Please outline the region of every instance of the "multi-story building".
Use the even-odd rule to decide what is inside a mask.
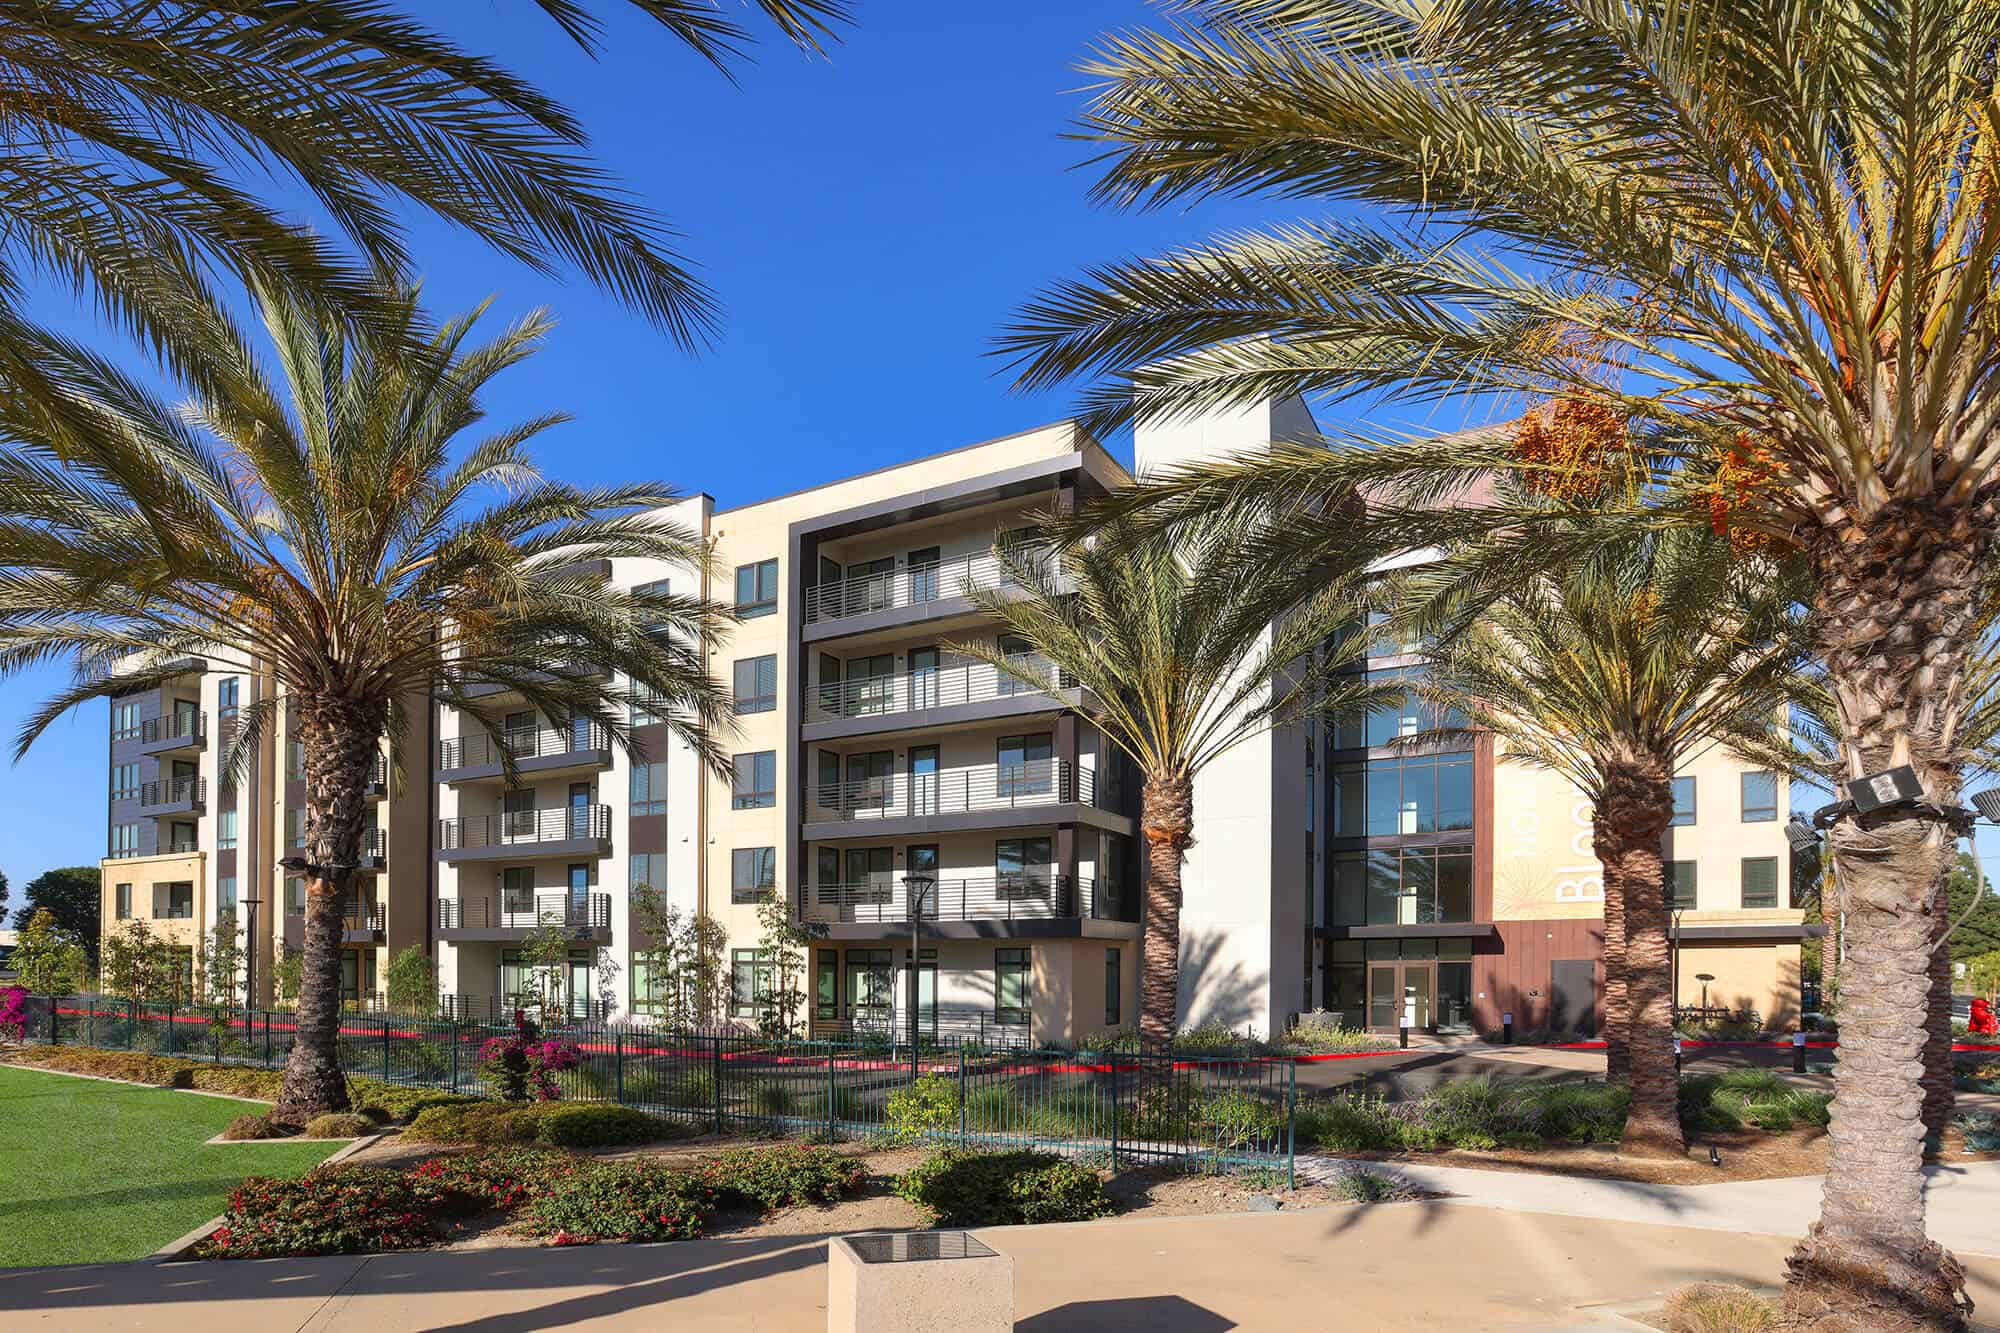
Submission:
[[[558,984],[575,1012],[644,1016],[656,997],[633,893],[641,885],[724,928],[731,1016],[748,1022],[770,977],[758,909],[775,897],[807,929],[804,1012],[815,1033],[903,1030],[914,964],[921,1027],[1063,1043],[1137,1020],[1141,902],[1137,775],[1096,728],[1097,701],[1083,688],[1034,691],[955,650],[999,635],[968,594],[1006,588],[993,548],[999,536],[1131,482],[1124,466],[1067,421],[731,509],[695,494],[669,515],[713,551],[710,572],[617,558],[588,571],[623,588],[663,585],[732,605],[740,621],[706,650],[735,701],[732,774],[719,778],[635,698],[627,747],[593,724],[544,716],[495,685],[473,714],[419,701],[401,765],[386,754],[365,882],[350,925],[346,993],[364,1003],[379,994],[388,957],[412,945],[430,953],[452,1006],[483,1017],[538,989],[529,937],[555,923],[568,947]],[[1414,702],[1338,725],[1292,724],[1251,737],[1200,774],[1182,917],[1182,1019],[1270,1031],[1309,1007],[1339,1011],[1353,1025],[1499,1031],[1509,1013],[1522,1036],[1594,1030],[1601,984],[1601,888],[1588,847],[1588,804],[1556,778],[1510,761],[1472,731],[1419,755],[1391,741],[1434,724]],[[105,915],[153,914],[188,943],[255,882],[283,913],[263,917],[260,974],[297,933],[297,886],[273,868],[298,839],[297,757],[282,725],[267,742],[240,799],[217,780],[218,734],[262,678],[193,661],[184,676],[113,704],[111,835]],[[1688,805],[1674,832],[1683,1000],[1749,1008],[1780,1021],[1796,1009],[1800,915],[1787,904],[1781,782],[1710,754],[1676,782]],[[1295,399],[1135,431],[1139,472],[1300,436],[1312,418]],[[1424,668],[1420,644],[1371,643],[1364,670],[1412,677]]]

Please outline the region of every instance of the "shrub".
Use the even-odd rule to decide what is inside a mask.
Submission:
[[[1958,1118],[1957,1122],[1968,1148],[1975,1152],[2000,1152],[2000,1116],[1982,1113],[1969,1113]]]
[[[588,1147],[641,1143],[688,1136],[692,1130],[631,1107],[602,1103],[516,1103],[474,1102],[430,1107],[419,1113],[404,1132],[408,1138],[425,1142],[479,1144],[535,1144],[566,1147]]]
[[[1690,1132],[1724,1132],[1750,1125],[1771,1132],[1788,1131],[1799,1121],[1824,1126],[1830,1118],[1830,1096],[1824,1093],[1794,1088],[1770,1070],[1746,1069],[1682,1079],[1677,1101],[1683,1127]]]
[[[1022,1151],[990,1153],[947,1150],[936,1153],[896,1181],[896,1193],[917,1207],[932,1225],[977,1226],[1088,1220],[1116,1211],[1097,1172],[1049,1153]]]
[[[1422,1191],[1402,1176],[1387,1172],[1357,1167],[1342,1167],[1325,1183],[1335,1194],[1352,1202],[1365,1203],[1408,1200],[1422,1197]]]
[[[2000,1062],[1985,1062],[1955,1070],[1954,1082],[1956,1090],[2000,1094]]]
[[[353,1113],[328,1113],[313,1118],[305,1125],[304,1134],[306,1138],[323,1139],[356,1138],[372,1133],[376,1124],[366,1116]]]
[[[1525,1131],[1512,1131],[1499,1135],[1499,1142],[1502,1147],[1530,1152],[1539,1151],[1544,1146],[1541,1136],[1537,1133]]]
[[[24,1041],[27,1018],[26,1009],[27,991],[18,985],[0,988],[0,1041]]]
[[[230,1193],[222,1227],[197,1251],[206,1258],[250,1258],[351,1253],[418,1248],[431,1242],[439,1234],[435,1220],[441,1201],[435,1188],[408,1173],[385,1169],[342,1166],[315,1170],[295,1180],[251,1177]]]
[[[658,1241],[691,1239],[700,1235],[711,1210],[710,1192],[690,1175],[641,1161],[598,1162],[579,1158],[574,1169],[561,1177],[558,1185],[528,1200],[523,1229],[561,1245],[603,1240]]]
[[[544,1039],[522,1009],[514,1011],[514,1032],[508,1036],[491,1038],[481,1045],[477,1060],[479,1074],[501,1099],[513,1102],[530,1100],[553,1101],[562,1096],[556,1074],[576,1070],[581,1062],[581,1050],[572,1043],[555,1039]]]
[[[1317,1146],[1331,1152],[1379,1151],[1389,1148],[1395,1141],[1395,1134],[1385,1100],[1367,1095],[1338,1094],[1331,1097],[1301,1103],[1297,1108],[1295,1118],[1295,1136],[1300,1143]]]
[[[689,1174],[718,1200],[736,1198],[769,1209],[836,1202],[860,1188],[865,1175],[859,1163],[824,1146],[784,1145],[730,1149],[704,1158],[691,1168]]]
[[[1277,1142],[1281,1133],[1278,1113],[1271,1104],[1247,1091],[1233,1089],[1196,1098],[1191,1108],[1190,1123],[1193,1137],[1204,1146],[1223,1151],[1257,1149],[1267,1149]]]
[[[1630,1099],[1629,1088],[1596,1082],[1567,1082],[1518,1089],[1532,1115],[1515,1127],[1540,1134],[1545,1140],[1614,1143],[1621,1139]]]
[[[266,1115],[243,1115],[232,1119],[222,1132],[221,1137],[228,1141],[256,1141],[283,1137],[288,1134],[288,1130],[274,1122]]]
[[[1340,1015],[1319,1011],[1299,1015],[1279,1046],[1288,1051],[1317,1054],[1351,1053],[1388,1049],[1389,1043],[1387,1039],[1362,1030],[1343,1026]]]
[[[773,1118],[789,1118],[797,1113],[797,1098],[791,1087],[785,1083],[773,1080],[760,1080],[751,1086],[748,1100],[753,1113],[759,1116]]]
[[[1176,1053],[1225,1055],[1261,1053],[1266,1046],[1254,1037],[1235,1032],[1217,1020],[1211,1020],[1183,1031],[1173,1040]]]
[[[892,1094],[887,1101],[886,1120],[888,1133],[899,1141],[912,1142],[931,1134],[956,1133],[960,1123],[960,1098],[956,1080],[933,1074],[923,1076]]]
[[[1778,1315],[1772,1305],[1751,1292],[1735,1287],[1712,1283],[1699,1283],[1676,1292],[1669,1297],[1665,1309],[1666,1327],[1669,1333],[1762,1333],[1777,1327]]]
[[[482,1148],[427,1160],[412,1168],[411,1173],[445,1195],[454,1211],[469,1213],[492,1209],[510,1210],[560,1187],[562,1181],[577,1171],[584,1160],[569,1152],[537,1148]]]
[[[189,1068],[190,1085],[195,1089],[275,1102],[282,1088],[283,1074],[281,1070],[267,1070],[217,1065],[196,1065]]]
[[[16,1062],[59,1071],[81,1073],[162,1087],[191,1088],[195,1066],[187,1062],[153,1055],[142,1051],[117,1051],[75,1046],[34,1046],[13,1052],[11,1058]]]
[[[712,1109],[716,1102],[716,1084],[713,1076],[708,1070],[693,1070],[685,1073],[668,1088],[666,1100],[669,1105],[691,1109]]]
[[[354,1078],[349,1081],[350,1094],[357,1112],[387,1121],[408,1122],[424,1111],[433,1107],[463,1106],[481,1104],[485,1099],[471,1095],[428,1088],[397,1085],[370,1079]]]

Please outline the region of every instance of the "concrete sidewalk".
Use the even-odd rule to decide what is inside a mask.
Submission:
[[[1426,1188],[1449,1193],[1453,1205],[1799,1238],[1820,1212],[1823,1175],[1697,1185],[1665,1185],[1517,1171],[1430,1166],[1419,1163],[1389,1162],[1380,1166]],[[1953,1163],[1947,1161],[1924,1168],[1927,1230],[1931,1237],[1960,1255],[2000,1256],[2000,1161]],[[1325,1179],[1342,1161],[1301,1155],[1298,1160],[1301,1179]]]
[[[1259,1215],[1142,1219],[982,1231],[984,1240],[1016,1259],[1018,1328],[1025,1333],[1217,1333],[1223,1330],[1365,1329],[1576,1330],[1615,1327],[1601,1307],[1650,1300],[1698,1279],[1775,1285],[1791,1242],[1785,1238],[1429,1202]],[[0,1271],[0,1327],[66,1330],[144,1329],[159,1333],[399,1333],[408,1329],[512,1333],[561,1328],[818,1333],[826,1327],[823,1236],[650,1245],[442,1252],[358,1258]],[[2000,1312],[2000,1261],[1974,1258],[1966,1264],[1982,1316]],[[950,1311],[938,1311],[938,1333],[950,1333]]]

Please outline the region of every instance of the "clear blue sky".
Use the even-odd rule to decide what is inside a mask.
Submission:
[[[416,219],[412,235],[433,307],[447,313],[494,294],[499,318],[545,303],[562,321],[546,351],[501,381],[489,402],[499,418],[561,408],[577,418],[543,443],[545,470],[584,483],[649,477],[708,492],[728,506],[1062,417],[1064,396],[1010,394],[986,343],[1017,301],[1084,264],[1197,239],[1217,230],[1298,214],[1284,203],[1234,201],[1167,213],[1121,214],[1089,205],[1088,146],[1063,137],[1082,101],[1075,63],[1099,33],[1154,21],[1160,12],[1139,0],[857,0],[859,23],[824,62],[766,43],[735,88],[610,0],[607,55],[594,64],[512,0],[428,0],[412,9],[537,79],[584,117],[600,158],[675,225],[728,308],[722,345],[698,358],[682,354],[643,322],[579,283],[543,280],[439,225]],[[57,724],[19,766],[0,761],[0,866],[15,890],[45,867],[95,862],[102,852],[107,781],[102,705]],[[57,680],[49,673],[0,681],[0,732],[7,734]],[[40,302],[51,322],[75,324],[64,302]]]

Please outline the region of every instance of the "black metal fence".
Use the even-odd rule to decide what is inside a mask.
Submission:
[[[855,1137],[900,1130],[934,1142],[981,1147],[1030,1147],[1133,1164],[1293,1169],[1297,1065],[1285,1058],[1216,1058],[1005,1047],[940,1034],[914,1053],[888,1039],[776,1040],[741,1031],[679,1032],[639,1025],[561,1020],[542,1028],[542,1036],[575,1046],[578,1064],[555,1075],[566,1100],[622,1103],[719,1132],[743,1130]],[[285,1011],[187,1008],[87,995],[26,997],[24,1041],[140,1051],[225,1065],[280,1069],[289,1053],[297,1016]],[[341,1066],[351,1076],[468,1093],[487,1093],[480,1072],[482,1047],[514,1032],[512,1024],[350,1011],[340,1021]]]

